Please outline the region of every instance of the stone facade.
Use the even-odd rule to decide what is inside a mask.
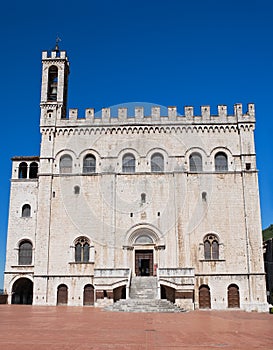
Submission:
[[[93,304],[101,306],[129,296],[131,276],[157,276],[158,297],[165,297],[188,309],[208,308],[223,309],[230,307],[262,311],[267,310],[263,261],[259,198],[254,139],[255,115],[254,104],[249,104],[245,114],[241,104],[234,105],[234,115],[228,115],[226,105],[218,106],[218,115],[211,115],[209,106],[201,106],[201,115],[195,115],[192,107],[186,106],[182,116],[175,107],[168,107],[164,116],[160,106],[152,106],[147,116],[144,108],[135,104],[133,116],[127,107],[118,108],[116,116],[110,108],[103,108],[99,118],[92,108],[86,109],[84,117],[79,117],[77,109],[70,109],[66,118],[66,98],[68,85],[69,63],[66,52],[57,50],[42,53],[41,113],[40,117],[41,149],[39,157],[13,157],[5,278],[5,288],[9,296],[8,303],[32,303],[36,305],[50,305],[63,304],[74,305]]]

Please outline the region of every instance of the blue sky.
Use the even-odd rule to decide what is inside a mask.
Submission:
[[[226,104],[231,115],[235,103],[242,102],[246,111],[246,103],[254,102],[256,107],[256,129],[255,136],[260,188],[263,229],[272,224],[273,198],[272,163],[271,159],[273,122],[273,0],[119,0],[80,0],[71,2],[66,0],[52,1],[15,0],[1,4],[0,38],[2,43],[0,59],[1,67],[1,126],[0,151],[1,162],[0,183],[1,189],[0,212],[0,289],[3,284],[3,276],[8,212],[11,165],[10,157],[17,155],[38,155],[40,142],[39,127],[39,108],[41,73],[41,51],[53,49],[57,33],[61,38],[60,48],[68,51],[71,67],[69,86],[69,108],[78,108],[81,116],[85,108],[94,107],[97,111],[104,107],[135,101],[143,101],[165,106],[176,105],[181,114],[185,105],[193,105],[197,115],[201,105],[211,105],[212,113],[216,113],[218,104]]]

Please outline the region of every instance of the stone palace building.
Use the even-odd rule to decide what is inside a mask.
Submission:
[[[234,105],[234,115],[228,115],[226,105],[218,105],[218,115],[211,115],[209,106],[202,106],[199,114],[195,115],[193,107],[187,105],[182,116],[175,107],[168,107],[152,106],[148,112],[143,106],[135,105],[132,114],[127,107],[118,107],[115,114],[111,108],[103,108],[99,115],[91,108],[86,109],[85,116],[79,116],[77,109],[67,109],[69,62],[67,55],[56,46],[55,50],[42,52],[42,76],[40,114],[41,147],[39,156],[13,157],[4,289],[8,295],[8,302],[18,304],[49,305],[65,304],[73,306],[89,305],[104,306],[129,297],[133,280],[153,279],[155,283],[155,299],[166,299],[188,310],[205,308],[218,309],[236,308],[261,311],[267,310],[262,243],[259,196],[254,139],[255,113],[253,104],[248,104],[246,112],[241,104]]]

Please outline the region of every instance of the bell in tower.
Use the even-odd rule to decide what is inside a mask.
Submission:
[[[48,96],[47,100],[50,101],[57,101],[57,96],[58,78],[58,69],[56,66],[52,66],[49,68],[48,87]]]

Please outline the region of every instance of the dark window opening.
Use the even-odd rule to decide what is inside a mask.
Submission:
[[[143,193],[141,195],[141,202],[142,204],[146,203],[146,195],[147,194]]]
[[[206,192],[202,192],[202,200],[205,201],[207,200],[207,193]]]
[[[246,170],[250,170],[251,168],[251,163],[246,163]]]
[[[22,211],[22,217],[30,217],[31,215],[31,206],[29,204],[25,204],[24,206],[23,204]]]
[[[79,186],[75,186],[74,189],[74,194],[80,194],[80,187]]]
[[[52,66],[49,68],[48,79],[48,95],[47,97],[48,101],[57,101],[57,97],[58,79],[58,69],[56,66]]]
[[[30,165],[29,172],[29,178],[32,179],[37,178],[38,170],[38,164],[36,162],[32,162]]]
[[[19,173],[18,175],[19,179],[23,179],[27,178],[27,170],[28,168],[27,163],[23,162],[19,164]]]

